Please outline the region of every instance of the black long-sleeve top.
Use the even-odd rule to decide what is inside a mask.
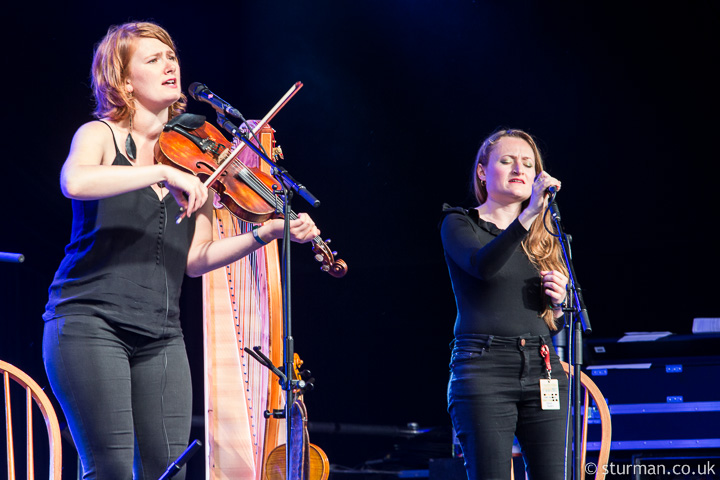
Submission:
[[[539,272],[532,264],[522,248],[521,243],[528,232],[516,218],[505,230],[500,230],[493,224],[480,219],[477,210],[473,209],[469,211],[444,205],[441,227],[441,236],[457,307],[457,315],[454,330],[455,336],[466,334],[482,334],[513,337],[526,334],[537,335],[548,335],[549,329],[539,314],[545,309]]]

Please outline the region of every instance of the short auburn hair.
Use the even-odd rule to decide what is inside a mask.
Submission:
[[[135,48],[135,40],[139,38],[155,38],[171,48],[177,57],[177,49],[172,39],[166,30],[153,22],[132,22],[119,25],[111,26],[105,36],[95,47],[91,73],[92,87],[96,104],[93,114],[98,119],[107,117],[114,121],[121,121],[135,111],[131,95],[125,90],[125,82],[129,73],[128,68],[129,62]],[[170,107],[169,116],[171,118],[185,111],[187,97],[181,93],[181,98]]]

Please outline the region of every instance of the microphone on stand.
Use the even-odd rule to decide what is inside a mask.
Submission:
[[[549,186],[545,191],[551,196],[548,200],[548,207],[553,219],[557,221],[561,220],[559,209],[555,200],[558,191],[555,186]]]
[[[188,93],[194,100],[207,103],[220,113],[229,115],[244,120],[242,114],[228,103],[209,90],[207,86],[198,82],[193,82],[188,88]]]

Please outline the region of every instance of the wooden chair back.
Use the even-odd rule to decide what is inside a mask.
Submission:
[[[33,403],[37,406],[42,414],[47,428],[49,445],[49,480],[60,480],[62,468],[62,451],[60,427],[56,413],[48,397],[39,385],[28,375],[16,367],[6,362],[0,361],[0,370],[3,380],[4,391],[6,443],[7,447],[7,480],[16,480],[15,443],[13,425],[11,386],[19,385],[25,392],[26,454],[26,471],[28,480],[35,480],[35,465],[33,427]],[[45,478],[44,474],[39,478]]]
[[[611,422],[611,418],[609,408],[600,390],[592,380],[585,373],[581,372],[580,379],[584,394],[583,402],[582,441],[582,469],[581,480],[585,480],[586,472],[585,466],[587,455],[587,438],[590,402],[590,397],[594,401],[600,418],[601,430],[601,443],[596,466],[595,480],[605,480],[607,473],[607,468],[611,444],[611,435],[612,431]],[[561,362],[566,373],[570,375],[569,365],[565,362]]]

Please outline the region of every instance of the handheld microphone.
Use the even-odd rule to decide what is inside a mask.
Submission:
[[[545,190],[550,196],[548,200],[548,207],[553,219],[557,221],[561,221],[561,218],[557,203],[555,200],[557,193],[557,188],[554,186],[550,186]]]
[[[244,120],[240,112],[222,99],[209,90],[207,86],[198,82],[193,82],[188,88],[188,93],[194,100],[204,102],[210,104],[216,111]]]

